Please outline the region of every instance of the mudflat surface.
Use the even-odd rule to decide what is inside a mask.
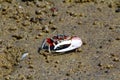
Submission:
[[[0,0],[0,80],[119,80],[120,78],[120,0]],[[38,53],[38,50],[41,44],[43,39],[47,37],[51,37],[52,35],[56,35],[56,30],[61,34],[64,30],[67,35],[76,35],[80,37],[83,41],[83,45],[76,51],[69,52],[65,54],[49,54],[48,52],[44,52]],[[22,55],[26,52],[30,54],[23,59],[21,60]]]

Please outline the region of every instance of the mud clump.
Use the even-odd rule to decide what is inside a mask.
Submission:
[[[2,77],[9,74],[12,70],[12,65],[7,59],[5,53],[0,53],[1,54],[0,57],[0,74],[1,72],[0,77]]]
[[[6,76],[7,75],[11,73],[14,69],[14,67],[18,65],[20,60],[20,58],[22,54],[21,52],[25,51],[24,50],[19,48],[13,47],[7,47],[4,51],[0,53],[0,73],[1,73],[0,77]]]

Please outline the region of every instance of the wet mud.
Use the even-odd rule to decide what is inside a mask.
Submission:
[[[120,78],[120,0],[0,0],[0,80],[119,80]],[[65,53],[57,53],[53,54],[43,50],[40,52],[38,52],[42,42],[46,37],[50,37],[58,33],[62,34],[64,30],[66,35],[75,35],[79,36],[82,40],[83,44],[78,50]]]

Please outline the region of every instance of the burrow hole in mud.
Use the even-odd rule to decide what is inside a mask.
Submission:
[[[19,35],[13,35],[11,36],[17,40],[23,39],[23,37]]]

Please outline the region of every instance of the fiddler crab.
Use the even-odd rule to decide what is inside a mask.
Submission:
[[[82,43],[82,41],[79,37],[75,36],[67,36],[63,34],[61,35],[57,35],[50,38],[48,38],[44,39],[42,45],[41,44],[41,49],[44,49],[50,52],[57,52],[61,53],[62,52],[66,52],[74,50],[80,47],[81,47]]]

